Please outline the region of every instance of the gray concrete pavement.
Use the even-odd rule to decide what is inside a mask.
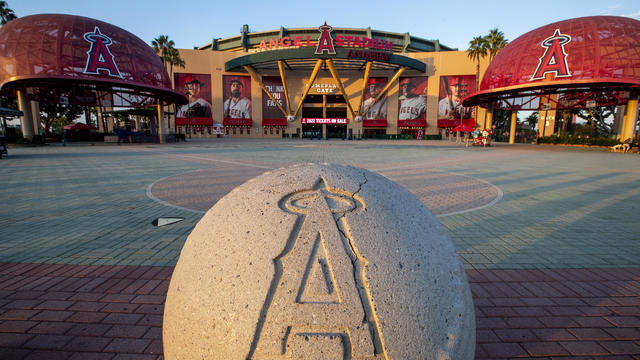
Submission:
[[[444,141],[363,141],[273,140],[267,141],[216,139],[164,145],[82,145],[10,148],[8,157],[0,162],[0,262],[22,262],[101,265],[174,265],[186,237],[208,207],[237,185],[265,171],[299,162],[330,162],[364,167],[388,177],[404,186],[417,196],[435,213],[448,231],[467,268],[640,267],[640,155],[612,153],[597,149],[500,144],[491,148],[466,148]],[[159,216],[177,216],[186,218],[182,222],[157,228],[150,223]]]

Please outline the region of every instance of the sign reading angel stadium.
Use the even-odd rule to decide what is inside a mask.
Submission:
[[[333,28],[325,23],[318,28],[320,35],[317,40],[313,40],[310,35],[302,36],[285,36],[261,41],[258,47],[259,51],[293,48],[311,47],[316,46],[315,55],[336,55],[336,48],[346,48],[348,52],[345,57],[352,59],[358,59],[390,62],[393,49],[393,43],[389,41],[372,37],[363,37],[347,35],[337,35],[332,37]]]

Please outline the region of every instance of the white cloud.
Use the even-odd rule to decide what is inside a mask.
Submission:
[[[627,14],[622,15],[622,16],[638,19],[640,19],[640,10],[633,13]]]
[[[614,11],[622,7],[620,4],[613,4],[615,5],[610,5],[603,9],[594,9],[594,13],[595,12],[600,15],[613,15]]]

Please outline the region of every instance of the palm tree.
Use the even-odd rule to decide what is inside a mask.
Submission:
[[[185,67],[185,61],[180,57],[179,52],[174,46],[175,44],[173,40],[169,40],[168,35],[161,35],[157,38],[151,42],[154,51],[158,54],[162,60],[165,67],[165,69],[168,63],[170,67],[170,74],[173,74],[173,65],[183,68]]]
[[[167,35],[161,35],[152,41],[152,45],[154,50],[161,58],[166,69],[167,64],[171,65],[170,66],[170,72],[169,70],[170,80],[171,84],[173,84],[173,65],[183,68],[185,67],[185,61],[181,58],[178,50],[174,47],[175,43],[171,40],[169,40]],[[174,131],[177,131],[177,125],[174,121]],[[174,114],[176,110],[174,107]]]
[[[488,43],[488,47],[489,57],[490,61],[496,56],[498,52],[508,44],[508,40],[504,38],[504,33],[497,28],[490,30],[488,35],[485,37]]]
[[[7,23],[7,22],[17,18],[17,17],[12,9],[8,8],[7,5],[8,5],[6,1],[0,1],[0,23],[3,25]]]
[[[157,38],[151,41],[154,51],[158,54],[162,60],[165,67],[168,61],[168,56],[170,49],[174,47],[175,43],[171,40],[169,40],[168,35],[161,35]]]
[[[477,62],[476,73],[476,92],[479,88],[480,77],[479,79],[480,71],[480,59],[486,56],[488,52],[488,47],[489,45],[486,37],[476,36],[470,41],[468,51],[467,49],[467,54],[470,59]]]
[[[170,65],[170,74],[173,74],[173,66],[176,66],[181,68],[185,68],[186,63],[185,62],[180,56],[178,49],[172,48],[170,48],[167,55],[167,61]]]

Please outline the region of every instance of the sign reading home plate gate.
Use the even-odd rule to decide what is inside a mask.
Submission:
[[[167,297],[163,326],[164,355],[166,359],[446,359],[473,359],[475,345],[475,319],[471,297],[465,274],[451,242],[437,220],[418,199],[398,185],[379,175],[353,167],[307,164],[268,172],[234,189],[206,213],[187,240],[172,277]]]

